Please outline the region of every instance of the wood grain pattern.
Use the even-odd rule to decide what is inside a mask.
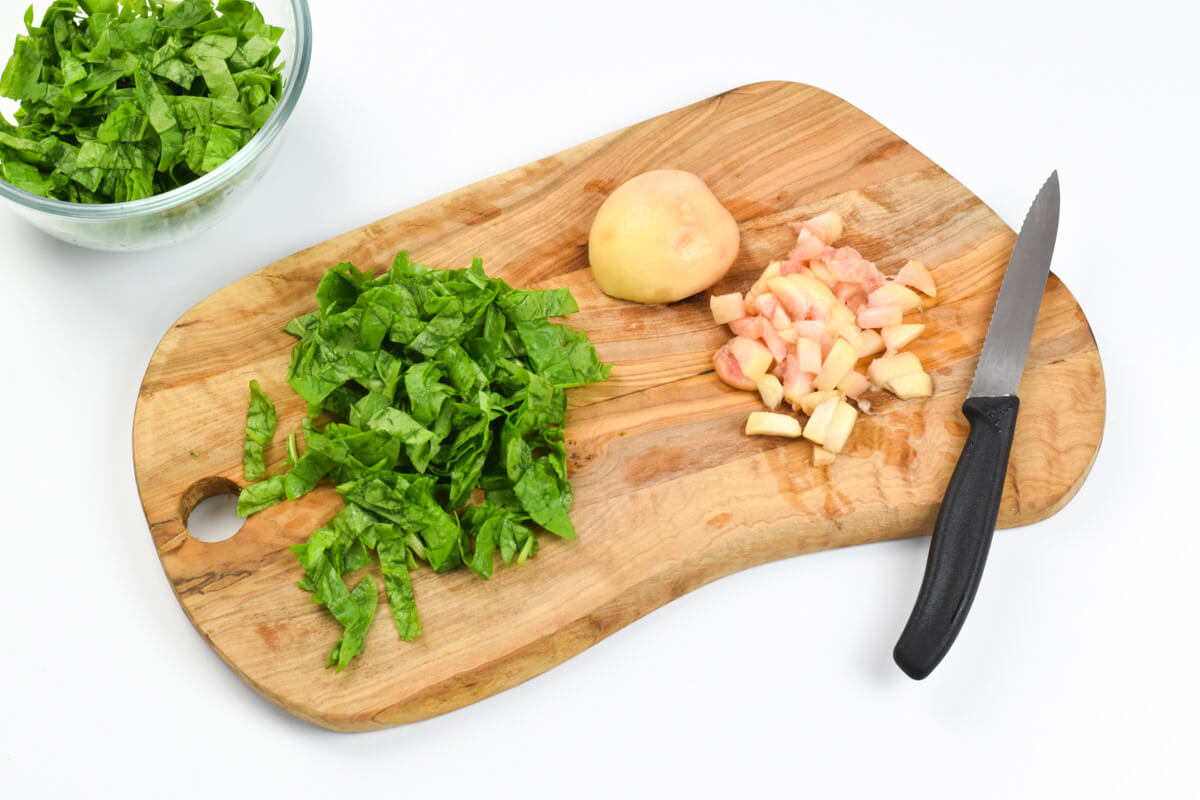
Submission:
[[[960,411],[1015,235],[981,200],[897,136],[846,102],[809,86],[772,82],[742,87],[437,198],[274,263],[198,303],[167,332],[148,366],[136,409],[133,444],[137,481],[155,547],[182,606],[197,629],[237,674],[269,700],[307,721],[338,730],[367,730],[430,717],[509,688],[569,658],[642,615],[714,579],[763,562],[830,548],[928,533],[966,432]],[[614,368],[610,382],[571,391],[566,444],[576,492],[577,543],[544,538],[538,558],[481,582],[465,570],[437,577],[425,569],[414,577],[424,634],[415,644],[399,642],[384,612],[370,630],[365,654],[340,676],[324,668],[324,657],[340,633],[336,624],[295,585],[302,572],[288,548],[333,514],[341,500],[328,487],[255,516],[229,541],[205,544],[187,535],[187,516],[199,499],[238,487],[248,380],[256,377],[278,406],[282,434],[299,424],[305,406],[283,381],[292,339],[281,331],[287,320],[312,308],[315,285],[327,267],[343,259],[379,271],[404,247],[425,264],[463,266],[478,252],[489,271],[519,286],[570,286],[583,309],[570,323],[585,329]],[[586,241],[591,219],[606,194],[630,176],[655,168],[685,169],[700,175],[739,221],[743,245],[732,272],[713,291],[744,290],[768,260],[787,252],[794,235],[785,223],[831,208],[846,217],[846,241],[891,273],[910,257],[931,264],[942,296],[924,315],[928,331],[914,349],[935,378],[935,396],[923,404],[873,394],[876,412],[860,421],[842,456],[829,469],[812,469],[808,443],[744,437],[740,429],[757,398],[725,388],[711,372],[711,353],[728,335],[711,323],[705,294],[668,306],[640,306],[610,299],[596,290],[587,270]],[[1086,318],[1064,285],[1050,277],[1020,393],[1022,404],[1000,518],[1002,528],[1031,523],[1053,514],[1075,494],[1096,455],[1103,427],[1105,398],[1100,360]],[[278,470],[285,452],[279,440],[266,453]]]

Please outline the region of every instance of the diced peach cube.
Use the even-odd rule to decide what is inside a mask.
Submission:
[[[809,268],[812,276],[828,288],[834,287],[839,282],[835,273],[834,273],[825,257],[812,260],[809,264]]]
[[[866,329],[861,331],[857,351],[860,359],[883,352],[885,348],[885,343],[879,331],[872,329]]]
[[[746,421],[745,430],[746,435],[766,435],[799,438],[802,434],[802,428],[799,420],[789,415],[769,412],[756,412],[751,413]]]
[[[777,261],[771,261],[760,276],[752,286],[745,296],[745,306],[747,314],[754,314],[758,312],[755,304],[758,296],[767,291],[767,282],[773,277],[781,275],[781,264]]]
[[[868,370],[868,375],[875,384],[887,389],[902,399],[928,396],[932,395],[932,380],[922,367],[918,358],[909,351],[879,357],[873,361]]]
[[[787,344],[780,338],[778,333],[774,327],[769,324],[762,324],[762,339],[771,353],[772,357],[777,361],[781,361],[787,356],[788,350]]]
[[[756,382],[744,374],[739,363],[730,351],[729,343],[726,343],[715,352],[713,356],[714,369],[721,380],[733,388],[750,391],[756,389]]]
[[[867,260],[853,247],[840,247],[824,259],[832,275],[840,282],[860,287],[864,294],[868,294],[883,284],[886,280],[875,264]]]
[[[793,278],[808,277],[796,274],[772,278],[768,283],[768,288],[770,292],[793,321],[806,319],[810,315],[814,300],[802,287],[793,282]]]
[[[916,355],[910,352],[903,352],[878,357],[872,361],[868,368],[868,376],[872,383],[883,388],[889,388],[894,379],[905,374],[914,373],[924,373],[924,369]]]
[[[764,321],[761,317],[755,316],[748,316],[733,320],[728,323],[729,328],[735,335],[753,339],[762,338],[763,326]]]
[[[894,278],[897,283],[911,287],[931,297],[936,297],[937,292],[933,277],[925,265],[919,261],[909,260],[901,269]]]
[[[902,349],[916,339],[926,329],[924,324],[910,323],[884,327],[880,332],[883,340],[888,351],[894,352]]]
[[[813,229],[806,226],[799,231],[795,245],[789,255],[789,261],[807,261],[822,255],[828,242],[824,242]]]
[[[801,320],[793,322],[793,328],[799,337],[813,340],[819,342],[827,327],[826,322],[815,320]]]
[[[815,388],[819,390],[831,390],[851,371],[858,357],[855,347],[844,339],[838,338],[833,344],[828,355],[823,362],[821,370],[814,381]]]
[[[870,382],[864,374],[851,370],[842,379],[838,384],[836,388],[850,398],[856,399],[864,392],[870,388]]]
[[[744,299],[740,293],[735,292],[727,294],[710,296],[710,309],[715,323],[719,325],[744,317],[745,313]]]
[[[829,245],[841,238],[844,226],[841,216],[835,212],[827,211],[802,223],[802,230],[806,229],[816,236],[824,244]]]
[[[770,367],[773,360],[770,350],[760,341],[739,336],[735,336],[728,344],[729,351],[737,361],[743,374],[753,382],[764,375]]]
[[[803,430],[803,436],[818,445],[823,445],[831,424],[839,406],[842,402],[836,393],[832,393],[814,408]]]
[[[823,447],[835,454],[841,452],[857,419],[858,412],[852,405],[840,400],[836,405],[832,417],[824,434]]]
[[[813,445],[813,464],[816,468],[830,465],[836,460],[836,456],[828,450],[818,445]]]
[[[868,306],[898,306],[903,313],[921,308],[922,302],[919,296],[911,289],[904,285],[894,282],[889,282],[872,291],[868,296]]]
[[[799,274],[794,274],[780,277],[785,281],[808,298],[808,302],[810,306],[825,312],[824,317],[828,317],[829,309],[839,304],[831,289],[813,275]],[[792,319],[798,319],[796,315],[792,314]]]
[[[848,327],[858,327],[855,322],[855,313],[839,303],[834,302],[829,305],[828,325],[831,330],[837,333]]]
[[[881,328],[902,323],[903,313],[900,307],[892,305],[877,306],[869,304],[859,308],[857,314],[857,324],[862,328]]]
[[[932,380],[929,374],[922,372],[910,372],[893,379],[888,388],[901,399],[911,399],[921,397],[928,397],[932,395]]]
[[[857,352],[861,343],[862,330],[852,321],[838,328],[837,333],[837,337],[843,339],[849,343]]]
[[[771,320],[775,312],[780,306],[778,299],[769,290],[757,296],[755,303],[755,309],[759,315],[763,317],[767,323]]]
[[[803,371],[815,374],[821,372],[822,360],[820,344],[816,340],[804,338],[796,341],[794,348],[799,367]]]
[[[760,396],[765,406],[773,411],[778,407],[783,397],[783,386],[779,379],[774,375],[769,374],[759,378],[756,383]]]
[[[795,355],[790,355],[786,360],[783,381],[783,398],[796,407],[800,399],[812,391],[812,381],[814,376],[812,372],[806,371],[801,368]]]
[[[813,391],[801,397],[799,402],[800,410],[807,415],[812,415],[814,411],[819,405],[830,397],[837,397],[837,392],[833,391]]]

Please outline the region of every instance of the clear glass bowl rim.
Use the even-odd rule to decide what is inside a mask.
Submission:
[[[0,179],[0,195],[23,206],[46,214],[79,220],[115,220],[155,214],[189,203],[216,188],[256,159],[265,151],[282,130],[296,105],[307,76],[311,54],[311,22],[307,0],[288,0],[293,12],[295,50],[290,77],[283,89],[279,103],[263,127],[242,149],[216,169],[185,185],[161,194],[129,202],[100,204],[74,203],[32,194]]]

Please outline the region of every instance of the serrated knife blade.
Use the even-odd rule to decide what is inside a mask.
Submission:
[[[970,390],[962,408],[971,428],[948,485],[934,527],[925,572],[912,613],[893,651],[898,666],[913,679],[922,680],[939,664],[957,637],[976,594],[997,520],[1019,406],[1017,394],[1048,276],[1057,234],[1060,200],[1059,182],[1056,170],[1040,189],[1027,214],[1008,263]]]
[[[1016,394],[1032,338],[1033,331],[1048,277],[1059,223],[1060,191],[1056,170],[1044,184],[1029,209],[1007,266],[968,397],[989,397]]]

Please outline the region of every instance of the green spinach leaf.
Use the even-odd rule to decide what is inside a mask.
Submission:
[[[244,476],[247,481],[256,481],[265,476],[264,451],[274,434],[277,421],[277,413],[273,404],[262,391],[256,380],[250,380],[250,398],[246,421],[243,455],[243,466]]]
[[[282,501],[286,498],[286,476],[281,474],[248,486],[240,491],[237,507],[237,514],[241,517],[247,517]]]

